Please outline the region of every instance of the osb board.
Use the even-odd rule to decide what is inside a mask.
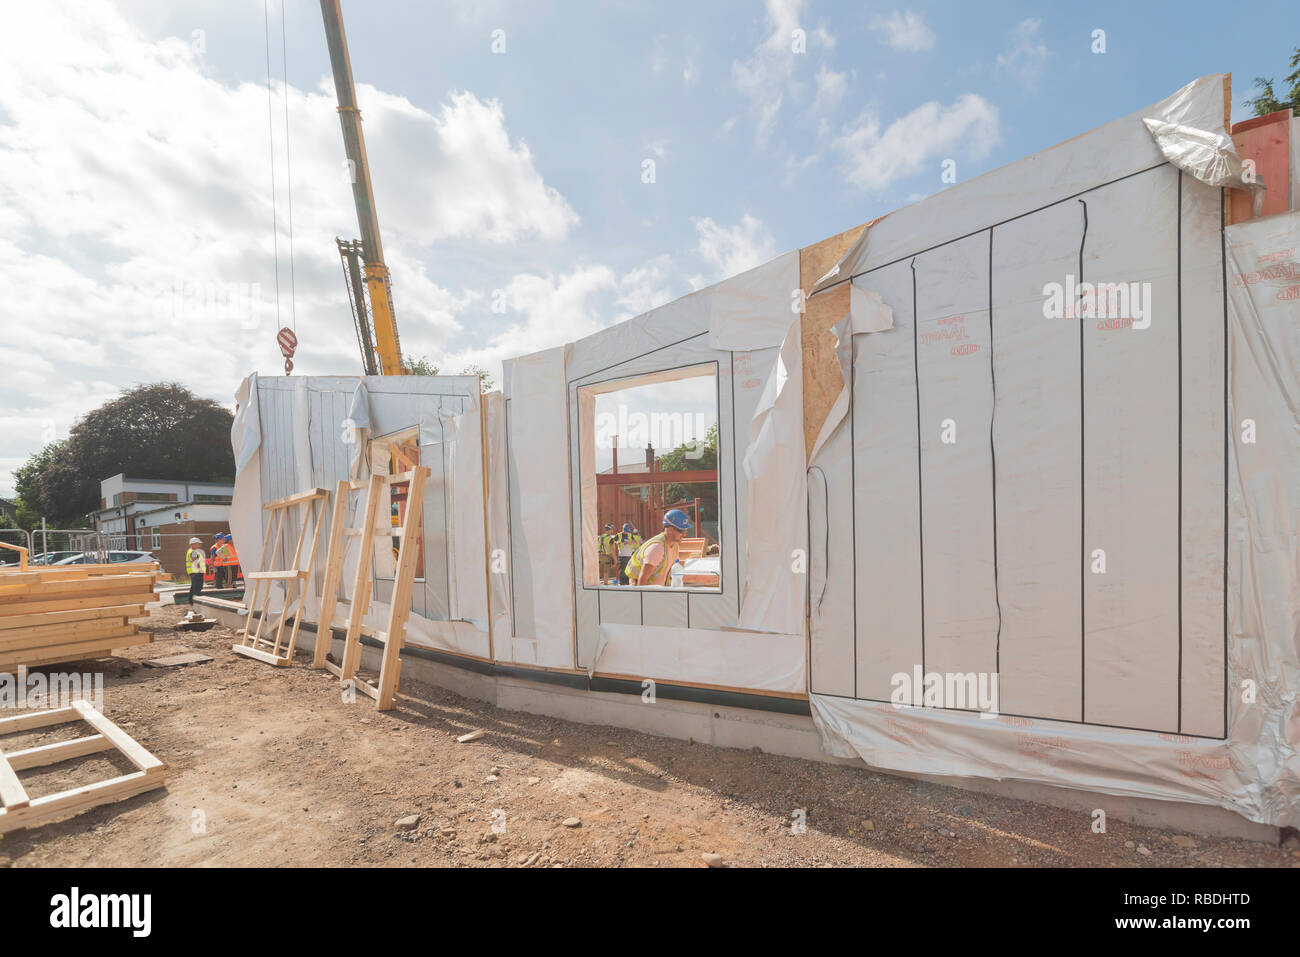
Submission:
[[[1290,129],[1291,111],[1287,109],[1233,124],[1231,134],[1234,145],[1241,158],[1254,161],[1257,179],[1267,186],[1260,218],[1288,211],[1291,205],[1290,190]],[[1230,190],[1230,214],[1232,223],[1243,223],[1253,218],[1253,196],[1244,190]]]
[[[843,283],[806,301],[806,309],[801,319],[801,336],[804,388],[803,421],[806,453],[810,451],[824,421],[842,387],[842,381],[835,355],[835,337],[830,329],[849,312],[850,304],[849,283]],[[838,262],[859,237],[866,225],[855,227],[800,250],[800,285],[806,295],[816,281]]]

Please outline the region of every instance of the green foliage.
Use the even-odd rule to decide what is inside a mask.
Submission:
[[[658,471],[683,471],[716,470],[718,465],[718,427],[716,423],[708,429],[702,445],[684,444],[658,457]],[[701,483],[674,483],[665,487],[665,501],[670,503],[699,497],[701,501],[701,519],[715,520],[718,515],[718,488],[716,483],[705,482]]]
[[[440,367],[426,356],[415,358],[409,358],[403,362],[403,366],[407,374],[423,376],[436,376],[440,374]],[[494,389],[494,383],[489,373],[482,366],[470,365],[457,374],[464,376],[475,375],[481,379],[481,391],[485,393]]]
[[[406,374],[410,375],[427,376],[435,376],[439,374],[439,367],[426,357],[412,358],[406,359],[403,364]]]
[[[38,525],[43,514],[53,526],[83,527],[87,513],[99,509],[101,480],[122,472],[134,478],[165,478],[220,482],[233,481],[234,461],[229,435],[234,415],[212,400],[199,398],[177,383],[158,383],[136,387],[84,416],[72,428],[67,439],[46,446],[15,471],[20,520],[26,528]]]
[[[1262,116],[1285,109],[1289,107],[1295,115],[1300,115],[1300,47],[1296,47],[1289,63],[1292,70],[1283,80],[1290,85],[1288,96],[1280,100],[1275,93],[1272,78],[1256,78],[1256,88],[1260,91],[1258,95],[1245,101],[1253,109],[1255,117]]]

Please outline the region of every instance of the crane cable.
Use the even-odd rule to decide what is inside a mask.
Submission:
[[[270,159],[273,235],[273,254],[275,273],[276,311],[276,323],[278,328],[280,324],[280,298],[278,248],[278,232],[273,123],[273,107],[269,32],[269,17],[268,0],[264,0],[264,30],[266,58],[268,113],[268,133],[270,148]]]
[[[285,0],[281,0],[282,40],[282,67],[284,75],[284,96],[287,192],[289,238],[289,256],[291,287],[291,324],[296,334],[296,285],[294,265],[294,239],[292,193],[292,164],[290,144],[289,117],[289,89],[287,69],[287,28],[285,22]]]

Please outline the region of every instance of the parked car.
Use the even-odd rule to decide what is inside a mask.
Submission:
[[[135,562],[146,562],[157,561],[151,552],[141,551],[123,551],[113,550],[108,553],[108,563]],[[103,562],[100,553],[73,553],[68,557],[53,563],[60,566],[83,564],[97,564]]]
[[[69,550],[48,552],[29,557],[29,565],[51,565],[56,564],[65,559],[81,554],[80,552]]]

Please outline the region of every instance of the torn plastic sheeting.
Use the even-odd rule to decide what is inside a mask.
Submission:
[[[836,356],[841,376],[842,387],[831,407],[815,440],[808,458],[810,463],[816,461],[819,450],[838,427],[848,410],[852,357],[852,336],[886,331],[893,328],[893,309],[884,303],[879,293],[864,287],[862,280],[853,280],[850,289],[850,312],[831,329],[836,338]]]
[[[762,632],[803,634],[806,575],[796,571],[799,552],[807,547],[807,488],[804,450],[801,323],[797,319],[787,327],[787,334],[766,381],[751,423],[743,463],[749,493],[746,523],[746,574],[738,623],[741,628]]]
[[[1243,178],[1243,163],[1225,126],[1223,85],[1210,82],[1213,78],[1202,78],[1187,85],[1172,96],[1144,112],[1143,120],[1162,153],[1168,161],[1210,186],[1244,189],[1252,193],[1255,217],[1259,215],[1263,204],[1265,184]]]
[[[785,694],[801,694],[806,690],[805,643],[802,634],[780,634],[602,623],[599,627],[599,641],[589,673],[638,677],[668,682],[683,681],[731,689],[767,691]]]
[[[351,436],[355,442],[355,452],[350,462],[349,479],[353,481],[359,480],[364,474],[368,474],[368,468],[363,470],[366,449],[372,436],[372,424],[370,410],[369,394],[365,380],[361,378],[352,394],[348,410],[348,423],[352,431]]]

